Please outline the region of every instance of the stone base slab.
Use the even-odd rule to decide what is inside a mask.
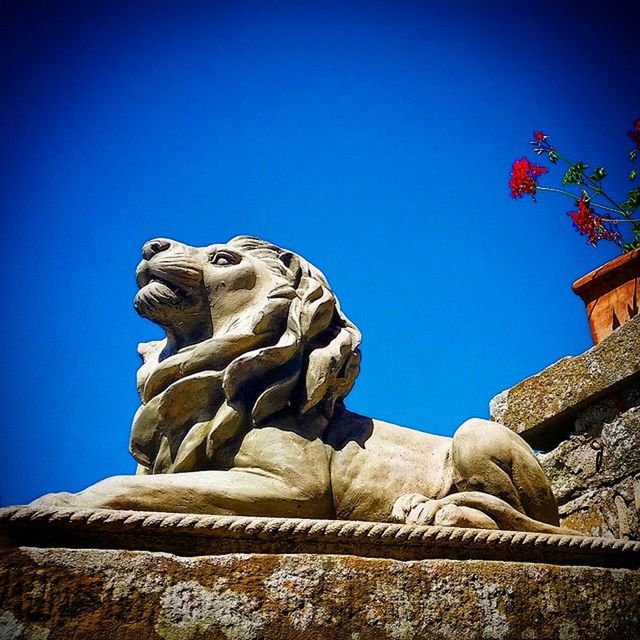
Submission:
[[[79,550],[22,548],[3,551],[0,578],[0,638],[9,639],[201,640],[205,638],[231,640],[318,640],[509,639],[560,638],[571,640],[640,638],[640,574],[633,570],[480,560],[436,560],[408,561],[340,555],[284,554],[231,554],[186,558],[160,552],[83,549]]]
[[[23,640],[92,639],[235,640],[284,639],[360,640],[562,638],[571,640],[640,638],[640,543],[614,539],[362,522],[232,517],[95,510],[15,508],[0,511],[0,639]]]

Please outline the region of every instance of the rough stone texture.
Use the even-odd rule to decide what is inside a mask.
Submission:
[[[4,551],[0,582],[0,639],[57,640],[107,638],[111,640],[294,639],[370,640],[437,639],[511,639],[560,638],[572,640],[640,638],[640,573],[634,570],[475,560],[449,560],[401,561],[348,556],[231,554],[214,557],[180,558],[169,554],[134,551],[15,548]]]
[[[586,492],[579,497],[560,506],[560,514],[564,525],[589,535],[616,538],[628,538],[637,539],[640,535],[640,478],[628,478],[612,486]]]
[[[491,418],[518,433],[536,449],[548,449],[553,447],[567,435],[567,427],[574,423],[577,413],[607,394],[614,393],[617,387],[637,381],[640,373],[640,315],[615,331],[602,342],[584,353],[574,357],[565,357],[537,374],[500,393],[490,403]]]
[[[575,358],[564,358],[544,371],[496,397],[491,403],[492,417],[503,420],[507,426],[520,433],[532,446],[551,449],[538,455],[558,502],[562,525],[595,536],[640,539],[640,317],[630,321],[594,348]]]
[[[563,502],[582,495],[587,491],[612,486],[623,479],[640,472],[640,407],[636,407],[624,413],[612,421],[599,426],[581,434],[576,434],[563,442],[551,452],[539,456],[543,466],[553,478],[556,498]]]
[[[611,419],[612,402],[609,398],[582,412],[576,425],[584,427],[579,434],[575,432],[552,451],[539,456],[542,465],[550,479],[558,502],[563,525],[595,536],[640,539],[640,406],[634,407]],[[637,405],[640,393],[636,387],[622,395],[635,398]]]

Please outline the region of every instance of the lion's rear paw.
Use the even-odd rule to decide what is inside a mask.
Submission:
[[[440,500],[428,498],[419,494],[405,494],[398,499],[394,505],[392,517],[401,523],[455,527],[498,529],[496,522],[486,514],[477,509],[457,505],[445,499]]]
[[[403,523],[407,523],[432,524],[432,521],[436,514],[437,510],[436,503],[439,501],[430,499],[423,495],[415,493],[403,495],[396,500],[392,512],[392,518],[397,521]]]

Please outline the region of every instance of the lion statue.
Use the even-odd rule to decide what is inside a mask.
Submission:
[[[476,419],[465,422],[451,438],[415,431],[352,413],[343,404],[359,372],[361,335],[345,315],[322,273],[298,255],[255,237],[241,236],[222,244],[198,248],[162,238],[146,242],[136,275],[139,288],[134,303],[139,314],[164,328],[167,338],[138,346],[143,363],[136,375],[141,404],[133,420],[129,449],[139,465],[137,475],[110,477],[76,494],[49,494],[32,503],[39,506],[66,506],[220,514],[385,521],[560,533],[557,505],[548,481],[530,447],[519,436],[497,423]]]

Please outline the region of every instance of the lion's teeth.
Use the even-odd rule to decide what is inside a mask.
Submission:
[[[138,292],[137,299],[144,303],[144,306],[159,306],[175,304],[179,302],[180,298],[168,285],[159,281],[151,281]]]
[[[161,282],[153,282],[153,288],[152,293],[160,302],[169,303],[173,303],[179,301],[176,295],[169,286]]]

